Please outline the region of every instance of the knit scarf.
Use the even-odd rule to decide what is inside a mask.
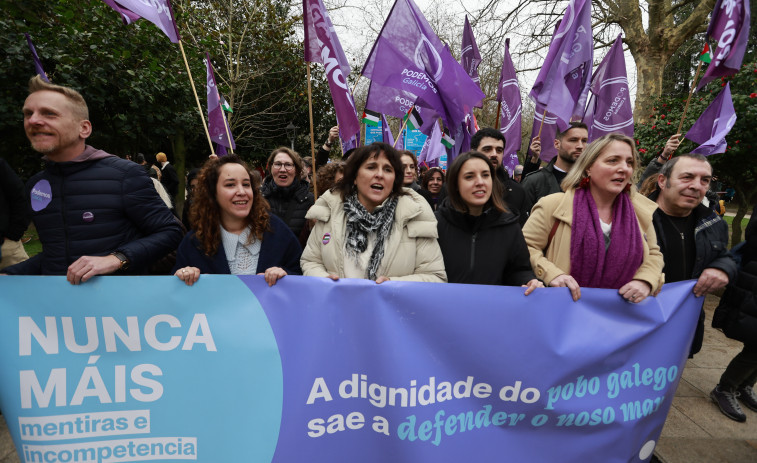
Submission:
[[[346,248],[348,256],[355,259],[367,249],[369,233],[376,233],[376,241],[366,271],[366,277],[371,280],[376,280],[378,269],[385,252],[385,243],[389,236],[394,222],[395,211],[398,200],[396,196],[388,198],[381,206],[375,208],[372,214],[358,201],[357,194],[353,193],[345,199],[343,208],[346,216]]]
[[[573,221],[571,230],[570,273],[581,286],[586,287],[618,289],[632,280],[643,259],[643,246],[637,218],[628,193],[624,192],[618,195],[613,205],[613,217],[609,247],[605,251],[605,240],[602,232],[595,202],[588,188],[578,188],[575,193],[573,204]]]

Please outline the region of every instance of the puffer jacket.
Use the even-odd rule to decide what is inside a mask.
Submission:
[[[443,282],[447,281],[442,255],[437,240],[437,224],[434,215],[425,199],[410,189],[404,188],[405,195],[400,196],[396,207],[394,223],[385,245],[385,253],[376,275],[388,277],[392,280],[410,281]],[[307,214],[307,218],[316,220],[301,259],[301,265],[304,275],[309,276],[327,277],[330,273],[344,278],[344,267],[346,220],[341,197],[329,191],[323,194]]]
[[[87,145],[85,151],[76,160],[62,163],[47,161],[45,170],[32,177],[26,184],[33,211],[32,218],[43,246],[42,252],[28,260],[5,269],[8,274],[45,275],[65,275],[69,265],[82,256],[103,256],[115,251],[123,253],[130,262],[129,268],[121,274],[145,274],[150,264],[176,249],[183,236],[181,225],[161,199],[141,165],[121,159]],[[46,190],[45,182],[49,183],[49,195]]]
[[[528,249],[516,215],[509,212],[499,212],[490,208],[479,216],[474,216],[455,210],[448,202],[441,205],[436,215],[438,221],[439,241],[449,282],[458,283],[520,286],[535,278],[530,262]]]
[[[295,236],[299,237],[305,225],[305,216],[309,209],[314,203],[314,196],[309,190],[308,184],[297,179],[296,178],[290,186],[282,188],[275,184],[272,177],[268,176],[265,180],[261,189],[263,195],[269,203],[271,207],[271,212],[283,220],[292,231]]]

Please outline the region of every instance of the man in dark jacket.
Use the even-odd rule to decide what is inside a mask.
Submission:
[[[5,269],[7,274],[66,275],[69,282],[79,284],[96,275],[111,274],[144,274],[151,263],[176,249],[182,237],[181,226],[160,198],[142,167],[84,144],[92,132],[86,103],[82,96],[72,89],[48,83],[36,76],[30,80],[28,96],[23,107],[24,128],[34,150],[44,154],[45,170],[32,177],[27,184],[33,219],[44,251],[28,260]]]
[[[702,296],[725,287],[736,276],[737,266],[728,249],[728,226],[718,215],[701,203],[712,179],[712,168],[704,156],[696,154],[686,154],[667,161],[658,175],[658,189],[649,196],[659,206],[652,217],[659,245],[664,258],[664,269],[666,283],[692,279],[698,279],[693,291],[697,296]],[[701,349],[704,331],[704,313],[702,309],[690,353],[691,357]]]
[[[156,154],[156,161],[160,164],[161,174],[160,181],[170,196],[172,204],[175,206],[176,202],[176,196],[178,192],[179,181],[177,173],[174,167],[167,161],[166,153],[160,152]]]
[[[554,143],[558,154],[543,169],[527,174],[521,182],[530,203],[535,204],[544,196],[562,191],[560,184],[588,144],[588,130],[586,124],[579,122],[571,122],[567,130],[557,134]]]
[[[497,178],[502,184],[505,190],[504,199],[510,211],[518,215],[518,219],[521,226],[525,223],[531,210],[532,204],[528,199],[522,186],[511,178],[503,167],[502,160],[504,154],[505,140],[504,136],[500,131],[493,128],[482,128],[474,134],[471,140],[471,149],[480,152],[489,158],[496,170]]]
[[[23,183],[6,161],[0,158],[0,269],[10,266],[28,259],[22,243],[21,239],[30,222],[30,211],[26,201]]]

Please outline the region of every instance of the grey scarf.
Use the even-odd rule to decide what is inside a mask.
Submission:
[[[357,259],[358,255],[363,253],[367,248],[369,233],[376,233],[376,242],[366,272],[366,278],[373,280],[377,279],[377,272],[385,251],[385,243],[389,236],[393,224],[398,197],[391,197],[371,213],[367,211],[357,198],[357,194],[353,193],[345,199],[343,208],[346,216],[346,248],[348,256]]]

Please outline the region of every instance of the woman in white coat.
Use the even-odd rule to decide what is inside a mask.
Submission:
[[[437,240],[438,234],[436,220],[426,200],[412,190],[403,187],[402,164],[398,152],[388,144],[374,143],[358,149],[350,156],[344,170],[344,176],[331,191],[324,193],[307,213],[307,218],[316,221],[301,259],[303,275],[333,278],[366,278],[380,283],[390,280],[440,282],[447,282],[442,255]]]

